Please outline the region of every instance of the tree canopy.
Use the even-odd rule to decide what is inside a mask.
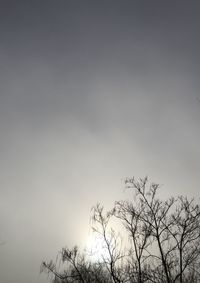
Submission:
[[[51,261],[42,263],[41,270],[46,272],[51,276],[50,279],[53,283],[69,283],[76,282],[89,283],[93,282],[102,283],[145,283],[174,283],[178,282],[183,283],[191,283],[200,282],[200,274],[198,269],[200,261],[200,205],[193,199],[189,199],[185,196],[172,197],[163,200],[158,195],[159,184],[150,183],[147,177],[142,179],[129,178],[125,180],[125,186],[133,191],[133,196],[132,200],[126,200],[116,201],[113,207],[110,211],[105,212],[103,206],[99,204],[93,207],[91,216],[93,232],[101,238],[102,242],[102,253],[100,259],[92,260],[89,255],[84,252],[80,252],[77,246],[70,249],[64,247],[60,253],[61,266],[55,262]]]

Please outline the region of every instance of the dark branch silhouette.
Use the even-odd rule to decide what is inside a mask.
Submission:
[[[105,212],[103,206],[97,204],[92,210],[92,226],[93,232],[98,234],[101,238],[103,243],[101,259],[94,261],[85,253],[80,253],[77,247],[71,249],[63,248],[60,254],[60,258],[63,265],[61,270],[57,264],[52,261],[42,263],[41,271],[46,271],[51,277],[52,282],[57,283],[70,283],[75,282],[90,283],[94,282],[101,283],[165,283],[195,283],[200,282],[200,274],[199,270],[200,258],[200,208],[194,199],[189,199],[183,196],[173,197],[163,200],[158,197],[159,184],[149,183],[147,178],[136,180],[132,177],[125,180],[125,186],[133,191],[134,195],[133,200],[117,201],[111,211]],[[116,222],[113,227],[112,220]]]

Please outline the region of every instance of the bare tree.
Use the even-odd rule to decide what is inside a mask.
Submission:
[[[155,239],[159,253],[159,255],[153,253],[152,249],[148,250],[144,245],[145,250],[148,251],[149,255],[157,259],[161,262],[161,266],[165,276],[166,283],[177,282],[183,283],[189,273],[189,271],[194,270],[194,263],[198,261],[200,256],[200,210],[199,205],[195,204],[193,199],[189,201],[187,197],[181,196],[177,198],[172,197],[164,201],[160,200],[157,196],[157,192],[159,185],[153,183],[147,186],[148,182],[147,178],[137,181],[133,178],[125,180],[128,187],[136,190],[136,196],[139,200],[140,206],[139,210],[135,208],[134,212],[143,223],[143,226],[146,222],[146,230],[151,234],[147,236],[151,239],[151,245],[153,243],[152,238]]]
[[[128,178],[125,182],[126,187],[133,190],[133,200],[119,201],[115,203],[114,208],[106,213],[101,205],[97,204],[92,210],[92,230],[101,237],[103,245],[102,259],[96,262],[92,261],[84,254],[80,254],[76,246],[71,250],[64,248],[60,254],[62,263],[65,265],[61,271],[53,261],[43,263],[42,268],[54,276],[54,283],[70,283],[75,282],[90,283],[94,282],[101,283],[176,283],[195,283],[200,282],[199,263],[200,265],[200,207],[194,200],[181,196],[175,198],[171,197],[165,200],[158,197],[159,184],[149,183],[147,178],[136,180],[133,178]],[[117,231],[116,227],[123,227],[121,237]],[[117,226],[113,226],[113,220],[118,222]],[[129,239],[128,244],[125,241],[125,237]]]
[[[147,187],[148,181],[147,177],[138,181],[137,182],[134,178],[128,179],[125,181],[127,187],[132,188],[136,190],[136,196],[139,200],[140,206],[140,211],[135,210],[135,212],[138,217],[143,223],[147,225],[149,231],[151,231],[151,235],[156,242],[158,250],[159,250],[160,256],[152,254],[152,251],[148,253],[153,257],[153,256],[161,261],[166,280],[167,283],[171,283],[169,267],[170,263],[168,260],[170,254],[173,248],[169,246],[169,233],[167,227],[169,226],[167,214],[175,202],[173,198],[170,199],[164,202],[155,196],[160,185],[152,183],[148,189]],[[165,248],[167,244],[167,249]]]
[[[151,243],[151,241],[148,241],[151,234],[151,226],[149,223],[142,221],[140,216],[143,213],[141,203],[137,203],[134,207],[133,203],[125,201],[116,202],[114,212],[116,217],[121,220],[132,242],[133,246],[130,247],[129,252],[129,264],[134,265],[132,269],[132,278],[137,278],[134,280],[140,283],[145,281],[146,274],[145,273],[145,262],[149,256],[146,252],[147,248]]]
[[[59,268],[60,264],[55,264],[52,260],[48,262],[43,262],[41,266],[41,272],[45,271],[51,276],[50,280],[54,283],[72,283],[76,282],[87,283],[113,283],[109,276],[107,270],[103,264],[95,263],[86,260],[85,255],[80,254],[76,246],[70,250],[70,249],[64,247],[60,253],[60,259],[64,265],[61,271]]]
[[[175,212],[171,215],[172,225],[168,228],[170,233],[175,241],[176,245],[177,254],[179,267],[179,271],[175,277],[175,281],[179,278],[180,283],[184,282],[187,278],[187,276],[191,271],[196,272],[197,265],[195,268],[195,263],[198,263],[200,252],[200,206],[194,203],[194,199],[189,200],[185,197],[181,196],[178,199],[179,201],[176,207]]]
[[[121,250],[119,247],[120,243],[119,242],[120,239],[118,234],[117,236],[115,232],[111,227],[109,230],[109,223],[112,216],[113,218],[113,211],[111,211],[105,214],[103,212],[103,208],[104,207],[99,204],[97,204],[93,209],[92,219],[93,223],[92,227],[93,231],[101,236],[105,245],[106,253],[102,255],[103,260],[106,265],[107,268],[114,283],[119,283],[123,282],[122,276],[123,275],[118,272],[119,268],[118,263],[123,257]]]

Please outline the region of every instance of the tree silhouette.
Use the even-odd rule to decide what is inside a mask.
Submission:
[[[61,250],[60,257],[62,264],[62,269],[59,269],[57,264],[52,261],[42,263],[41,271],[45,271],[51,275],[52,282],[57,283],[80,282],[85,283],[96,282],[102,283],[106,282],[123,283],[127,282],[132,283],[166,283],[194,283],[200,282],[200,274],[198,270],[200,261],[200,207],[194,200],[183,196],[173,197],[164,200],[158,197],[159,184],[150,183],[147,178],[136,180],[132,177],[125,180],[125,186],[133,191],[133,200],[117,201],[111,211],[105,212],[103,206],[97,204],[92,210],[92,230],[100,236],[103,244],[102,248],[107,252],[102,253],[101,259],[94,261],[84,252],[80,253],[77,247],[70,249],[65,248]],[[116,223],[112,226],[113,218]]]

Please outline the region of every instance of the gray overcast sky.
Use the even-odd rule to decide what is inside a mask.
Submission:
[[[152,181],[164,184],[161,189],[163,196],[174,194],[183,194],[199,196],[200,148],[199,144],[200,136],[200,103],[197,99],[200,95],[199,66],[200,35],[199,1],[128,1],[124,0],[90,1],[45,0],[23,1],[0,0],[0,156],[0,241],[5,242],[0,248],[0,282],[5,283],[47,283],[45,275],[38,275],[41,260],[54,258],[58,250],[67,245],[79,244],[84,245],[87,239],[91,206],[99,201],[110,207],[116,199],[126,198],[123,188],[122,178],[129,176],[143,177],[147,174]]]

